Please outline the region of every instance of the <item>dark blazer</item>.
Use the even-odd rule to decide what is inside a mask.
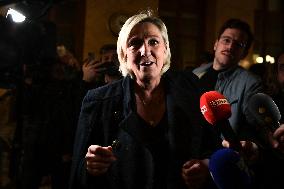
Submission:
[[[124,189],[140,189],[152,188],[153,172],[153,158],[147,146],[147,137],[139,126],[137,127],[140,123],[137,116],[133,86],[134,81],[129,77],[125,78],[109,85],[88,91],[83,101],[75,141],[70,183],[70,189],[89,188]],[[167,71],[163,76],[162,79],[166,87],[167,124],[168,123],[167,133],[169,144],[169,149],[168,160],[167,171],[167,189],[186,188],[181,177],[181,169],[183,164],[192,158],[207,158],[218,146],[219,139],[210,126],[205,122],[199,108],[199,101],[200,95],[195,76],[187,74]],[[117,158],[105,175],[97,177],[93,177],[86,172],[86,167],[84,158],[88,148],[91,144],[95,144],[105,146],[111,145],[113,141],[118,142],[113,152]]]

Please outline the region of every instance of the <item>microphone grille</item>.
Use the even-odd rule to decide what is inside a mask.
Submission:
[[[217,121],[224,120],[228,119],[231,115],[231,108],[229,103],[225,96],[220,93],[216,91],[208,91],[210,92],[206,92],[201,96],[200,101],[200,107],[201,111],[205,118],[210,124],[214,125]]]
[[[273,100],[269,95],[262,93],[257,93],[251,97],[248,104],[248,108],[249,110],[255,118],[259,125],[262,126],[270,125],[274,123],[274,122],[278,122],[280,120],[281,116],[280,112],[277,106]]]

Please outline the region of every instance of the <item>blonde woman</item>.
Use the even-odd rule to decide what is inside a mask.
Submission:
[[[199,107],[199,91],[195,84],[196,78],[192,75],[177,74],[170,71],[171,56],[168,36],[165,24],[158,18],[153,16],[150,11],[131,16],[121,29],[117,43],[117,51],[120,64],[120,70],[124,78],[111,84],[88,92],[84,99],[75,141],[72,173],[70,185],[72,189],[78,188],[137,189],[163,189],[204,188],[210,180],[210,175],[207,167],[208,157],[217,147],[217,137],[203,120]]]

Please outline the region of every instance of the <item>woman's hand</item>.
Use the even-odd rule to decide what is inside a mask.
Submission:
[[[92,145],[88,148],[88,152],[86,154],[85,158],[86,162],[86,166],[87,170],[90,174],[94,176],[98,176],[103,174],[106,173],[112,162],[114,162],[116,159],[112,151],[112,146],[104,147],[97,145]]]
[[[208,164],[209,160],[208,159],[200,160],[194,159],[189,161],[188,161],[183,165],[182,170],[182,177],[184,180],[187,186],[192,189],[198,189],[203,187],[207,180],[210,176],[208,168]]]

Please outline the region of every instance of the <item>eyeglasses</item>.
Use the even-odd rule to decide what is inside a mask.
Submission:
[[[225,45],[234,44],[232,43],[237,44],[235,45],[239,48],[244,48],[246,47],[246,43],[242,42],[240,42],[231,38],[232,37],[225,36],[221,36],[219,40],[223,45]]]

